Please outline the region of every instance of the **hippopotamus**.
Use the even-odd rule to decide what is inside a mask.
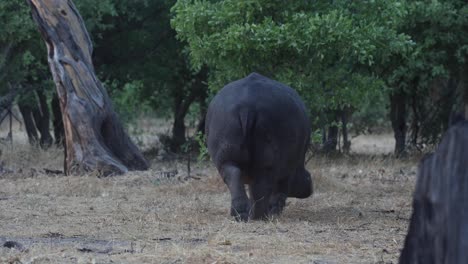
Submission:
[[[220,175],[230,191],[231,199],[231,214],[237,220],[246,221],[250,219],[266,219],[271,216],[280,214],[284,208],[287,197],[306,198],[312,194],[313,186],[311,176],[305,167],[305,156],[310,140],[311,126],[305,105],[296,91],[286,85],[256,73],[252,73],[245,78],[229,83],[218,92],[210,103],[207,112],[205,128],[208,152]],[[246,192],[245,185],[248,185],[249,197]]]

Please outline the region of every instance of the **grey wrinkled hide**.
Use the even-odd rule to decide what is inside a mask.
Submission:
[[[205,126],[209,153],[220,174],[227,186],[231,194],[231,215],[235,216],[237,220],[262,219],[272,214],[278,214],[282,212],[287,197],[306,198],[312,194],[312,182],[310,174],[304,167],[305,157],[310,138],[311,129],[305,106],[299,96],[292,88],[253,72],[245,78],[226,85],[213,99],[209,106]],[[249,198],[244,188],[247,183],[249,187]]]
[[[468,264],[468,121],[460,121],[450,128],[446,133],[436,151],[432,154],[425,157],[420,163],[413,203],[413,212],[403,251],[400,257],[400,264]]]

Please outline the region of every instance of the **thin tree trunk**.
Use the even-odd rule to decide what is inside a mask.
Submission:
[[[460,72],[460,80],[459,84],[463,92],[464,98],[463,96],[464,110],[464,116],[465,120],[468,120],[468,78],[467,74],[468,70],[468,61],[466,61],[464,65],[461,67]]]
[[[206,116],[206,112],[201,112],[203,113],[199,120],[197,127],[197,133],[205,134],[205,130]]]
[[[0,53],[0,81],[4,79],[7,75],[6,76],[7,72],[3,69],[8,65],[8,61],[10,56],[14,51],[14,44],[11,42],[10,42],[4,46],[2,51]]]
[[[186,133],[185,118],[188,112],[190,106],[193,102],[195,98],[195,95],[190,95],[184,99],[180,98],[176,99],[174,115],[174,122],[172,130],[171,149],[172,151],[176,152],[180,151],[181,146],[186,142]]]
[[[13,103],[18,94],[23,90],[17,86],[14,86],[9,83],[8,84],[8,85],[10,89],[8,93],[0,97],[0,113],[1,113],[5,110],[9,109]]]
[[[406,146],[406,134],[407,130],[406,119],[406,108],[405,95],[403,91],[398,91],[390,96],[391,109],[390,110],[390,117],[394,133],[395,141],[395,156],[400,157],[405,154]]]
[[[62,119],[63,120],[60,107],[60,103],[57,94],[54,94],[52,99],[51,101],[51,105],[53,116],[53,128],[54,132],[55,144],[58,146],[62,146],[64,143],[65,133]]]
[[[37,110],[33,112],[33,115],[37,129],[40,134],[40,146],[43,148],[47,148],[51,146],[53,142],[52,137],[50,133],[50,115],[46,97],[42,90],[36,90],[37,98],[39,104]]]
[[[91,40],[86,30],[84,23],[75,6],[71,0],[56,1],[46,0],[27,0],[32,10],[32,15],[47,46],[49,64],[56,87],[63,116],[65,135],[65,171],[67,175],[92,171],[98,171],[103,175],[121,174],[131,170],[144,170],[148,168],[148,163],[126,133],[116,114],[106,91],[96,76],[91,58],[93,49]]]
[[[180,150],[181,146],[185,143],[186,140],[185,136],[186,130],[185,122],[184,122],[186,114],[186,113],[183,100],[177,100],[175,107],[175,111],[174,120],[172,131],[171,148],[172,151],[177,152]]]
[[[458,114],[456,105],[457,105],[456,101],[457,92],[458,80],[452,76],[446,81],[444,89],[447,91],[447,96],[442,100],[443,102],[441,109],[443,117],[444,122],[443,125],[443,131],[445,131],[451,126],[453,121],[457,121],[453,119]],[[462,120],[464,120],[464,114],[465,113],[461,114]]]
[[[37,132],[33,117],[32,116],[32,108],[27,104],[22,102],[18,102],[18,106],[22,116],[28,138],[30,144],[33,145],[37,144],[39,138]]]
[[[351,145],[351,141],[349,140],[349,136],[347,126],[348,122],[348,118],[350,114],[350,110],[347,108],[346,108],[342,111],[341,116],[342,126],[343,144],[343,152],[345,153],[349,153],[350,151]]]
[[[205,125],[207,109],[206,94],[206,92],[200,99],[199,97],[200,114],[199,123],[198,121],[197,129],[197,133],[201,133],[204,134],[205,132]]]
[[[413,113],[413,118],[411,126],[411,140],[410,138],[411,145],[416,147],[419,135],[420,129],[420,122],[422,122],[422,119],[419,113],[417,96],[415,92],[411,97],[411,106]]]
[[[326,153],[330,153],[336,151],[337,146],[338,142],[338,137],[339,131],[338,126],[334,125],[330,125],[328,129],[327,138],[326,142],[323,148],[324,152]]]
[[[327,141],[327,131],[326,127],[322,127],[321,129],[322,135],[322,144],[324,147]]]
[[[328,130],[325,137],[324,138],[325,140],[323,145],[322,150],[324,153],[328,153],[335,152],[337,149],[338,140],[339,132],[339,128],[337,125],[338,122],[341,117],[339,111],[337,110],[330,110],[329,116],[332,116],[332,124],[329,125]]]
[[[204,68],[194,76],[195,81],[191,86],[188,95],[184,95],[184,91],[176,91],[175,99],[174,112],[174,123],[172,131],[171,148],[175,152],[179,151],[181,146],[186,142],[186,129],[184,121],[187,114],[190,106],[196,99],[205,101],[207,89],[206,83],[207,77],[207,70],[208,69]],[[206,112],[206,110],[200,109]],[[206,103],[205,106],[206,109]]]

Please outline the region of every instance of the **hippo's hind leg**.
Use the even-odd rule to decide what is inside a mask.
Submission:
[[[269,205],[269,211],[270,215],[280,215],[282,212],[285,206],[287,197],[288,197],[288,181],[287,179],[283,179],[276,183],[274,187],[273,193],[270,198]]]
[[[269,175],[267,171],[263,171],[259,173],[256,171],[254,181],[249,185],[250,197],[252,201],[253,213],[252,218],[257,220],[258,219],[266,219],[269,214],[269,207],[270,199],[273,189],[273,185]]]
[[[228,187],[231,195],[231,215],[234,216],[237,221],[247,221],[249,217],[250,211],[250,202],[246,194],[245,189],[244,183],[242,181],[241,176],[242,174],[240,168],[234,165],[230,164],[226,164],[221,167],[220,172],[224,181]]]

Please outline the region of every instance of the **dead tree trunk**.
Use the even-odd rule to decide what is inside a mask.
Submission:
[[[420,163],[413,203],[413,212],[404,247],[400,259],[400,264],[463,263],[468,263],[468,206],[468,121],[462,121],[448,130],[435,153],[428,156]]]
[[[404,155],[406,150],[406,134],[407,130],[406,117],[406,96],[403,91],[398,91],[390,96],[390,102],[391,106],[390,113],[390,117],[394,133],[395,141],[395,154],[398,158]]]
[[[99,171],[102,175],[121,174],[131,170],[144,170],[148,168],[148,163],[126,133],[116,114],[106,91],[96,76],[92,62],[92,42],[87,32],[83,21],[75,6],[71,0],[58,1],[46,0],[28,0],[33,17],[46,44],[48,52],[48,61],[57,90],[63,117],[63,121],[65,133],[65,171],[67,175],[89,171]]]

